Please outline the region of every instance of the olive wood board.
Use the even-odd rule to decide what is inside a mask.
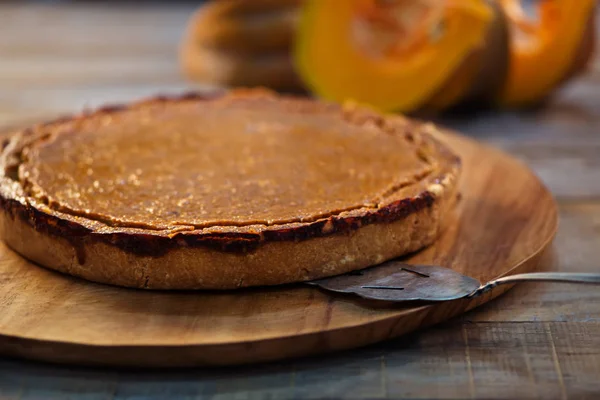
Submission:
[[[388,339],[446,320],[493,299],[509,288],[503,285],[480,297],[432,304],[394,304],[366,301],[350,295],[333,295],[302,284],[224,292],[162,292],[127,289],[92,283],[62,275],[35,265],[22,258],[0,242],[0,354],[69,364],[139,367],[178,367],[250,363],[317,354],[362,346]],[[501,152],[454,133],[446,132],[442,137],[463,159],[464,170],[461,182],[461,199],[457,216],[434,245],[403,260],[409,263],[442,265],[485,282],[502,276],[536,270],[543,253],[550,245],[557,229],[557,208],[553,197],[534,174],[520,162]]]

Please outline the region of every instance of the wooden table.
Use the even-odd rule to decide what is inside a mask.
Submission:
[[[371,347],[323,357],[265,365],[224,369],[147,372],[82,369],[0,359],[0,399],[71,398],[75,399],[188,398],[324,398],[539,398],[543,399],[600,398],[600,289],[596,287],[541,284],[518,286],[498,300],[450,322],[413,335]],[[91,4],[30,4],[22,3],[0,4],[0,125],[15,125],[112,101],[122,101],[162,92],[170,93],[193,87],[178,75],[175,51],[185,23],[195,4]],[[597,60],[589,74],[559,93],[548,105],[539,111],[524,113],[493,113],[443,119],[443,123],[510,152],[530,165],[548,185],[560,203],[561,224],[554,251],[547,261],[555,271],[597,271],[600,267],[600,69]]]

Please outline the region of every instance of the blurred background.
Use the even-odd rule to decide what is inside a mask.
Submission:
[[[190,88],[190,84],[179,72],[177,50],[189,17],[201,2],[170,2],[123,1],[103,2],[69,1],[16,1],[0,3],[0,124],[14,124],[52,117],[59,113],[68,113],[110,102],[119,102],[159,93],[176,92]]]

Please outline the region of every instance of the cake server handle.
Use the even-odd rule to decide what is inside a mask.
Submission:
[[[548,282],[571,283],[596,284],[600,284],[600,273],[580,273],[558,272],[540,272],[536,273],[528,273],[511,275],[487,282],[467,297],[474,297],[482,294],[502,284],[509,284],[525,282]]]

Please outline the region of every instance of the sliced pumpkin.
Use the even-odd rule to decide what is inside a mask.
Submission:
[[[508,70],[509,57],[508,46],[509,36],[507,18],[497,1],[488,1],[494,16],[486,31],[484,39],[484,45],[474,49],[463,60],[461,64],[432,97],[423,108],[426,110],[439,111],[454,107],[458,105],[485,106],[492,104],[495,97],[504,84]]]
[[[537,20],[525,13],[520,0],[499,0],[510,21],[511,34],[510,45],[510,60],[508,78],[498,97],[498,102],[505,106],[527,106],[539,102],[564,81],[582,70],[589,59],[593,49],[595,0],[539,0],[535,6]]]
[[[406,112],[417,109],[425,105],[434,95],[438,95],[437,106],[444,106],[457,100],[469,88],[461,83],[442,96],[438,91],[453,77],[458,69],[470,65],[463,63],[471,53],[483,47],[487,31],[494,19],[494,12],[485,0],[306,0],[302,5],[294,55],[296,68],[302,79],[313,92],[326,99],[339,102],[349,100],[370,105],[384,111],[396,110]]]

